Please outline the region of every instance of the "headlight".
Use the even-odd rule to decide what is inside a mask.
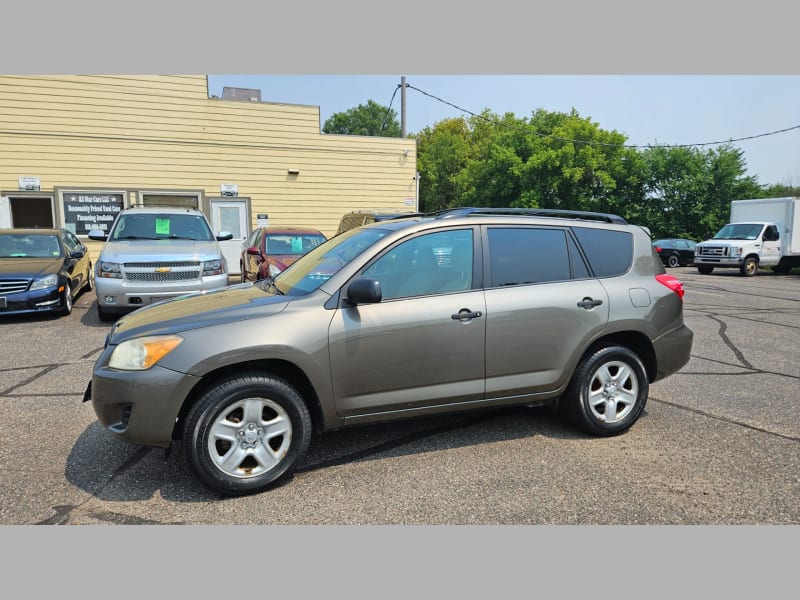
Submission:
[[[98,268],[98,276],[105,278],[122,278],[121,269],[121,265],[118,263],[116,263],[101,261]]]
[[[154,365],[182,342],[184,338],[174,335],[160,335],[158,336],[150,336],[132,339],[118,345],[112,353],[109,363],[110,368],[125,370],[146,370]]]
[[[42,278],[34,281],[30,288],[31,291],[36,290],[44,289],[56,286],[58,282],[58,278],[56,274],[52,274]]]
[[[219,275],[225,273],[225,264],[223,259],[216,259],[218,260],[208,261],[204,262],[202,276]]]
[[[729,249],[729,256],[740,256],[742,253],[742,248],[740,247],[732,247],[730,248]]]

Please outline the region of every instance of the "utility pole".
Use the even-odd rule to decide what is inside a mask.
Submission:
[[[404,75],[401,78],[401,137],[404,138],[406,137],[406,79]]]

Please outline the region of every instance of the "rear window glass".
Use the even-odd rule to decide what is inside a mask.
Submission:
[[[602,229],[575,227],[573,230],[589,261],[596,277],[612,277],[621,275],[627,272],[632,265],[633,251],[633,236],[630,232]]]

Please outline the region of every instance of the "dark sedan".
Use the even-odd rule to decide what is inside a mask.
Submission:
[[[306,253],[326,240],[326,236],[316,229],[296,227],[269,227],[257,229],[251,233],[245,242],[241,258],[241,278],[242,282],[265,279],[269,277],[273,277],[285,269]]]
[[[63,315],[71,314],[74,299],[81,291],[92,287],[92,267],[88,250],[74,234],[64,229],[0,229],[0,315],[48,312]]]
[[[672,267],[684,266],[694,264],[694,253],[697,242],[689,239],[676,239],[662,239],[653,241],[652,244],[665,266]]]

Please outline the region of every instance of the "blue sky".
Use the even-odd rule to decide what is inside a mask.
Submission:
[[[398,75],[209,75],[209,93],[221,96],[223,86],[261,89],[262,101],[320,106],[321,124],[334,113],[345,111],[371,99],[400,113],[400,92],[392,96],[403,74],[408,84],[468,111],[478,113],[486,107],[496,113],[512,112],[519,117],[526,117],[539,107],[549,111],[567,112],[573,108],[605,129],[618,131],[628,136],[628,144],[696,144],[755,136],[800,125],[800,75],[573,75],[417,75],[406,73]],[[745,152],[748,174],[757,176],[760,184],[783,183],[800,186],[800,128],[786,132],[733,143]],[[407,132],[414,133],[443,119],[466,114],[455,108],[409,88],[406,94]]]

